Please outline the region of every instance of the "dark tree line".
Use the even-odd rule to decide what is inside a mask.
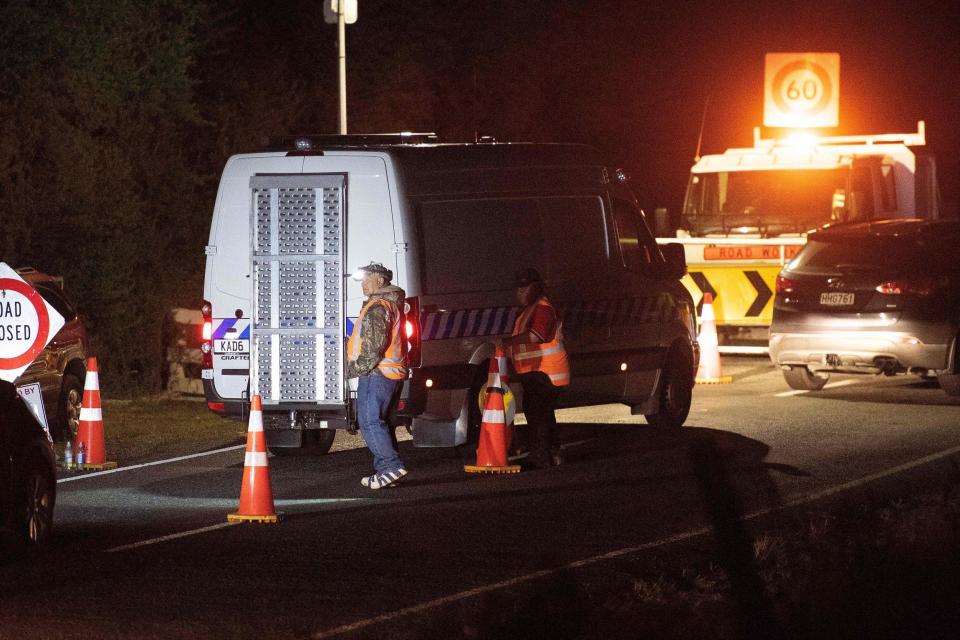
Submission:
[[[336,28],[323,22],[321,0],[5,0],[0,3],[0,260],[64,275],[93,333],[105,385],[112,392],[156,389],[160,380],[163,318],[173,306],[197,307],[202,293],[203,255],[219,173],[230,154],[262,148],[271,137],[293,133],[334,133],[337,125]],[[483,134],[506,140],[591,142],[632,173],[641,204],[678,206],[695,147],[705,97],[711,95],[705,151],[749,143],[752,125],[759,124],[763,53],[768,50],[841,50],[847,76],[860,74],[868,83],[891,74],[864,38],[888,38],[857,13],[822,15],[804,5],[772,12],[765,5],[716,13],[713,3],[653,3],[624,0],[360,0],[359,21],[347,29],[350,132],[433,131],[450,141],[470,141]],[[916,11],[898,9],[886,19],[917,30],[913,58],[925,59],[936,46],[945,77],[955,76],[957,61],[940,51],[951,38],[947,19],[934,31],[911,22]],[[851,132],[912,126],[914,118],[926,117],[933,136],[947,130],[915,96],[910,116],[887,125],[893,101],[854,111]],[[918,74],[901,52],[899,76],[915,84],[914,96],[928,83],[954,87],[935,101],[950,118],[958,105],[956,85]]]

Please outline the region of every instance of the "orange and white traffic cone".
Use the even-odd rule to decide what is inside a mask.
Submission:
[[[502,349],[498,347],[496,354],[490,361],[490,367],[488,375],[488,386],[486,390],[486,400],[482,417],[476,465],[465,465],[464,470],[470,473],[519,473],[520,465],[509,465],[507,452],[510,444],[510,433],[505,419],[504,390],[500,374],[500,360],[504,358]]]
[[[99,380],[96,357],[89,357],[87,361],[84,388],[74,451],[84,450],[84,463],[77,461],[74,466],[81,469],[96,470],[112,469],[117,467],[117,463],[106,460]]]
[[[238,511],[227,515],[227,521],[246,522],[277,523],[283,515],[275,512],[267,459],[266,441],[263,429],[262,404],[259,394],[254,396],[251,404],[245,458],[245,462]]]
[[[697,384],[723,384],[732,382],[732,377],[722,375],[715,315],[713,308],[713,295],[707,291],[704,295],[700,329],[698,340],[701,350],[699,367],[696,378]]]

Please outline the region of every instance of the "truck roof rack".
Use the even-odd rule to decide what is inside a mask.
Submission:
[[[912,133],[901,133],[887,134],[817,137],[812,141],[816,146],[831,145],[862,145],[885,144],[903,144],[909,146],[925,146],[925,122],[921,119],[917,124],[917,131]],[[754,127],[754,148],[781,146],[786,141],[773,139],[764,139],[760,137],[760,127]]]
[[[392,145],[436,143],[440,142],[438,135],[431,132],[416,133],[412,132],[401,132],[397,133],[359,134],[311,134],[291,136],[283,136],[270,140],[271,147],[307,152],[317,148],[332,147],[359,147]]]

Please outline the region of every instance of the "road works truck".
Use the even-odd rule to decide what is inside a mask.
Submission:
[[[699,354],[692,297],[679,281],[686,269],[681,247],[659,248],[621,172],[611,168],[591,146],[567,144],[439,144],[430,136],[385,136],[307,137],[284,140],[275,150],[231,156],[223,170],[205,254],[203,380],[208,406],[219,413],[243,418],[253,394],[261,395],[268,447],[280,453],[301,447],[325,453],[337,429],[352,426],[355,385],[344,378],[345,342],[364,303],[360,286],[348,274],[363,263],[381,262],[395,273],[394,282],[406,290],[405,325],[410,371],[390,418],[394,424],[409,424],[416,446],[457,446],[474,438],[480,425],[480,402],[495,338],[510,333],[517,313],[512,285],[517,269],[534,266],[547,279],[550,298],[558,308],[573,380],[562,396],[565,407],[621,402],[659,427],[679,427],[687,417]],[[522,410],[522,389],[513,384],[518,409]]]
[[[825,137],[797,134],[782,140],[761,139],[758,127],[754,132],[754,147],[729,149],[722,154],[701,156],[691,170],[684,206],[675,233],[658,239],[659,243],[683,245],[689,272],[682,282],[702,307],[702,294],[711,293],[723,352],[765,351],[777,274],[805,242],[807,232],[823,225],[886,218],[938,218],[938,195],[934,157],[924,152],[925,132],[922,120],[914,133]]]

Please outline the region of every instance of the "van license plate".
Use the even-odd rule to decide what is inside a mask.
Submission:
[[[822,292],[820,299],[820,304],[826,306],[849,306],[854,304],[854,293],[830,292]]]
[[[214,343],[214,353],[221,354],[228,354],[249,353],[249,340],[227,339],[218,339],[213,341]]]

